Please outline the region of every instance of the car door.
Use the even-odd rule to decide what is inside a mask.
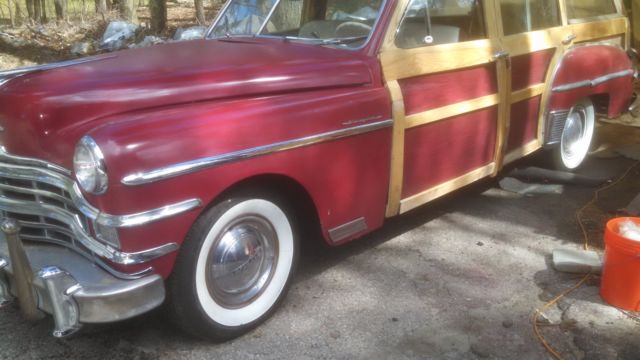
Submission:
[[[501,166],[506,124],[509,108],[505,103],[508,59],[499,49],[493,1],[465,0],[399,0],[380,51],[380,58],[387,87],[392,97],[394,124],[390,184],[387,217],[405,212],[479,179],[496,173]]]

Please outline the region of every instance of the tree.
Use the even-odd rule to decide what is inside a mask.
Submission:
[[[108,10],[107,8],[107,4],[106,0],[95,0],[95,6],[96,14],[101,16],[103,20],[106,20],[106,15]],[[37,1],[39,0],[34,0]]]
[[[55,11],[56,15],[56,19],[59,21],[66,20],[67,18],[67,0],[54,0]]]
[[[196,15],[197,22],[201,25],[205,25],[206,23],[205,13],[204,8],[204,0],[194,0]]]
[[[161,32],[165,29],[167,20],[167,13],[166,0],[149,0],[149,7],[151,15],[150,24],[151,30],[157,33]]]
[[[120,17],[125,20],[134,23],[138,22],[136,11],[138,3],[138,0],[119,0],[118,8],[119,8]]]

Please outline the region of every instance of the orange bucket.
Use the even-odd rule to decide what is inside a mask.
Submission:
[[[612,219],[607,223],[604,236],[605,242],[605,250],[600,293],[602,298],[609,304],[621,309],[632,311],[640,311],[640,242],[631,240],[624,237],[619,233],[619,225],[628,219],[640,226],[640,218],[623,217]]]

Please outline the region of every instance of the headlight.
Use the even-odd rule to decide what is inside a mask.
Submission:
[[[74,157],[74,170],[77,182],[84,191],[95,194],[103,194],[107,189],[108,178],[106,166],[102,152],[94,140],[88,136],[84,136],[76,145]]]

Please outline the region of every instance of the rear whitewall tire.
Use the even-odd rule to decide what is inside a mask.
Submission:
[[[576,103],[570,110],[562,133],[560,143],[555,152],[555,158],[556,168],[570,171],[578,168],[584,161],[590,149],[595,129],[596,118],[594,105],[589,98],[584,98]]]

